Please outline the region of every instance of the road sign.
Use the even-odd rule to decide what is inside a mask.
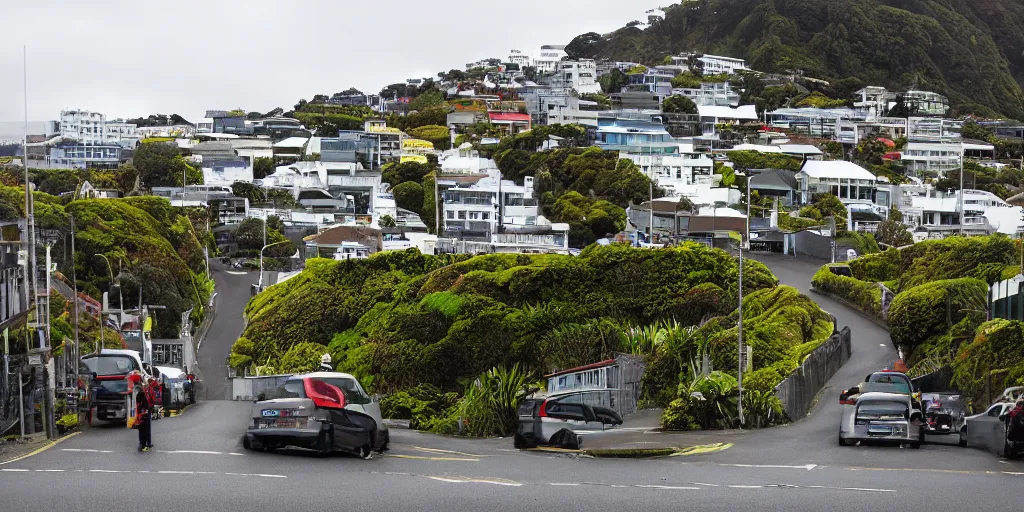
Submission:
[[[42,365],[42,354],[30,354],[28,359],[29,365],[38,366]]]

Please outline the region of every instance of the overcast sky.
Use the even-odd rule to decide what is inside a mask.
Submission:
[[[371,2],[294,0],[198,1],[148,2],[112,0],[36,0],[4,2],[0,42],[0,121],[23,120],[22,47],[28,45],[28,116],[33,122],[57,118],[62,108],[78,108],[106,113],[108,118],[177,113],[194,122],[207,109],[241,109],[264,112],[279,106],[288,110],[300,98],[310,99],[315,93],[331,94],[354,86],[365,92],[378,92],[383,86],[412,77],[425,77],[487,57],[506,58],[512,47],[533,55],[541,44],[567,44],[574,36],[588,31],[609,32],[635,19],[643,20],[645,10],[666,3],[653,0],[519,0],[512,2],[436,2],[428,0],[376,0]]]

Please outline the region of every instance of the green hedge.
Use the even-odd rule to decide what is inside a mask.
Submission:
[[[812,286],[819,291],[837,296],[856,306],[863,311],[878,318],[882,318],[881,289],[874,283],[865,282],[855,278],[835,274],[829,269],[834,265],[824,265],[812,278]]]
[[[954,386],[971,396],[975,403],[983,406],[991,402],[1007,387],[1024,385],[1024,322],[999,319],[981,324],[971,342],[962,344],[952,364]]]
[[[646,325],[666,318],[693,325],[706,315],[719,315],[734,310],[737,270],[736,260],[726,252],[694,244],[660,250],[640,250],[621,244],[588,247],[580,256],[506,254],[446,257],[425,256],[413,251],[379,253],[366,260],[309,260],[305,272],[254,297],[246,308],[248,323],[243,335],[251,344],[233,360],[253,365],[278,360],[298,342],[326,345],[341,367],[367,377],[380,390],[402,389],[427,382],[445,390],[461,390],[463,381],[496,366],[512,367],[516,362],[541,372],[608,356],[620,347],[610,333],[625,324]],[[746,261],[743,282],[748,293],[777,286],[777,280],[762,263]],[[594,339],[592,333],[605,333],[604,339]]]
[[[929,339],[947,332],[954,325],[970,314],[972,309],[983,309],[986,304],[988,287],[985,282],[972,278],[961,278],[936,281],[911,288],[896,295],[890,306],[888,315],[890,331],[893,342],[904,350],[905,356],[912,356],[917,349]],[[908,357],[909,364],[920,357]]]

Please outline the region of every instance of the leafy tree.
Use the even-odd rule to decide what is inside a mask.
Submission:
[[[606,94],[602,93],[594,93],[592,94],[584,94],[580,96],[580,100],[592,101],[596,102],[600,108],[607,109],[611,107],[611,103],[610,99]]]
[[[536,67],[532,66],[525,66],[522,71],[525,79],[531,81],[537,81],[537,71]]]
[[[982,126],[976,121],[972,119],[968,119],[963,124],[961,130],[961,135],[965,138],[985,141],[989,141],[995,134],[991,128]]]
[[[891,247],[902,247],[913,243],[913,237],[903,224],[893,219],[888,219],[879,224],[875,237],[879,243],[883,243]]]
[[[382,182],[391,184],[394,188],[406,182],[420,183],[425,176],[434,170],[434,166],[417,162],[391,162],[383,166],[382,173]]]
[[[673,88],[697,89],[701,88],[701,79],[691,72],[687,71],[678,75],[672,79],[671,83]]]
[[[275,230],[284,233],[284,224],[282,220],[278,215],[272,215],[267,217],[267,225],[268,229]]]
[[[572,60],[576,60],[596,57],[599,50],[603,42],[602,36],[595,32],[589,32],[575,37],[565,48],[568,58]]]
[[[415,181],[406,181],[392,188],[392,192],[394,196],[397,206],[417,213],[421,213],[424,205],[424,191],[422,185]]]
[[[275,171],[273,158],[265,157],[260,157],[255,159],[254,166],[254,179],[262,179],[274,173]]]
[[[848,213],[847,209],[840,199],[834,195],[825,193],[817,196],[814,202],[814,206],[820,213],[823,218],[833,216],[836,218],[837,229],[841,229],[840,226],[845,225],[845,221]]]
[[[230,117],[241,117],[246,115],[245,111],[241,108],[237,108],[226,113]]]
[[[602,76],[598,80],[604,93],[608,94],[621,92],[622,88],[629,84],[629,77],[617,68],[613,68],[610,72]]]
[[[383,215],[378,221],[378,225],[382,228],[393,228],[397,226],[397,222],[392,216],[388,215]]]
[[[444,97],[441,91],[436,89],[430,89],[412,100],[409,105],[410,110],[421,110],[427,108],[440,106],[444,104]]]
[[[148,143],[140,144],[133,153],[133,165],[138,170],[140,179],[146,187],[173,185],[173,178],[169,175],[175,157],[179,156],[179,151],[176,145],[164,143]]]
[[[261,219],[253,218],[247,218],[236,227],[233,233],[233,238],[241,250],[259,250],[263,248],[264,223]],[[278,258],[291,257],[296,251],[296,245],[285,237],[279,230],[269,228],[269,223],[266,232],[266,245],[277,244],[266,249],[265,256]]]
[[[698,109],[695,103],[687,97],[680,95],[674,95],[664,99],[662,107],[663,111],[667,113],[698,114]]]
[[[684,210],[687,211],[694,211],[695,206],[690,199],[682,195],[677,202],[676,207],[676,211]]]
[[[897,207],[893,207],[889,210],[888,219],[897,222],[903,222],[903,214]]]

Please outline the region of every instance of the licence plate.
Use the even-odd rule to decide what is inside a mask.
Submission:
[[[869,426],[868,431],[868,435],[891,435],[893,431],[891,426]]]

